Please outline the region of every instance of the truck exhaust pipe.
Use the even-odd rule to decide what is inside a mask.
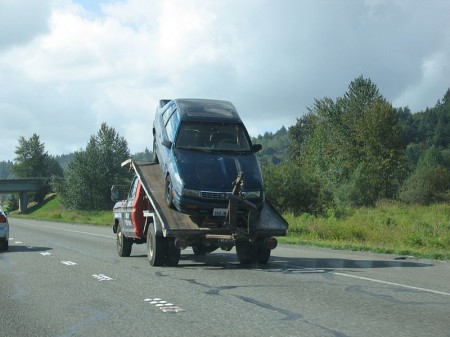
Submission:
[[[276,238],[272,237],[268,238],[267,237],[264,241],[264,244],[267,249],[272,250],[276,248],[278,243],[277,242]]]
[[[188,240],[187,242],[186,238],[180,237],[176,237],[174,243],[176,248],[180,249],[181,250],[186,249],[188,245]]]

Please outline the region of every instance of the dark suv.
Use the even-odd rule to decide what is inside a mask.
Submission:
[[[226,212],[228,195],[232,192],[233,184],[239,172],[243,172],[244,176],[243,194],[247,200],[255,204],[258,209],[262,209],[264,202],[263,182],[259,165],[255,153],[261,149],[261,144],[252,145],[250,137],[233,104],[227,101],[200,99],[174,99],[172,100],[161,100],[157,108],[153,129],[153,146],[154,160],[160,163],[166,182],[166,200],[168,205],[183,213],[193,215],[216,216],[224,216]]]

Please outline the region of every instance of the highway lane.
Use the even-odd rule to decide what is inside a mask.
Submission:
[[[130,258],[120,258],[115,251],[115,237],[110,228],[10,218],[11,230],[10,252],[0,253],[0,336],[272,336],[450,336],[450,268],[448,262],[425,260],[400,259],[394,256],[303,247],[283,246],[276,249],[267,266],[240,267],[234,252],[217,251],[204,257],[195,257],[190,250],[183,250],[179,268],[151,267],[146,258],[145,245],[135,245]]]

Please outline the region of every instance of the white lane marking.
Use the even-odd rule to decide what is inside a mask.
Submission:
[[[16,241],[13,243],[18,244],[22,244],[22,242],[20,241]]]
[[[48,252],[47,252],[43,252],[39,253],[43,256],[47,256],[52,254]]]
[[[186,310],[180,307],[166,301],[159,299],[161,298],[157,298],[151,299],[152,298],[147,298],[143,301],[153,305],[165,313],[174,313],[185,312]]]
[[[62,264],[69,266],[77,265],[77,263],[70,261],[61,261],[61,265]]]
[[[89,235],[93,236],[97,236],[102,237],[111,238],[115,239],[117,237],[113,236],[105,235],[92,233],[81,231],[67,229],[59,228],[48,226],[41,226],[43,227],[51,229],[76,233]]]
[[[103,274],[94,274],[91,276],[95,278],[99,281],[109,281],[114,280],[114,279],[110,277]]]
[[[450,296],[450,293],[435,290],[424,288],[412,286],[407,285],[393,282],[385,281],[377,279],[370,278],[348,274],[336,272],[332,274],[336,275],[353,278],[361,280],[379,283],[383,284],[396,286],[405,288],[410,289],[427,292],[441,295]]]

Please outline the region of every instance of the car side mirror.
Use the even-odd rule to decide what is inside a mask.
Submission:
[[[118,187],[114,185],[113,185],[111,189],[111,200],[114,202],[116,202],[120,200],[119,191]]]
[[[262,145],[260,144],[254,144],[253,146],[253,150],[255,153],[261,150],[262,150]]]
[[[128,188],[129,190],[129,186],[127,185],[113,185],[111,188],[111,199],[113,202],[117,202],[126,199],[127,193]]]
[[[166,139],[162,141],[162,145],[169,149],[171,148],[172,144],[173,143],[169,140]]]

